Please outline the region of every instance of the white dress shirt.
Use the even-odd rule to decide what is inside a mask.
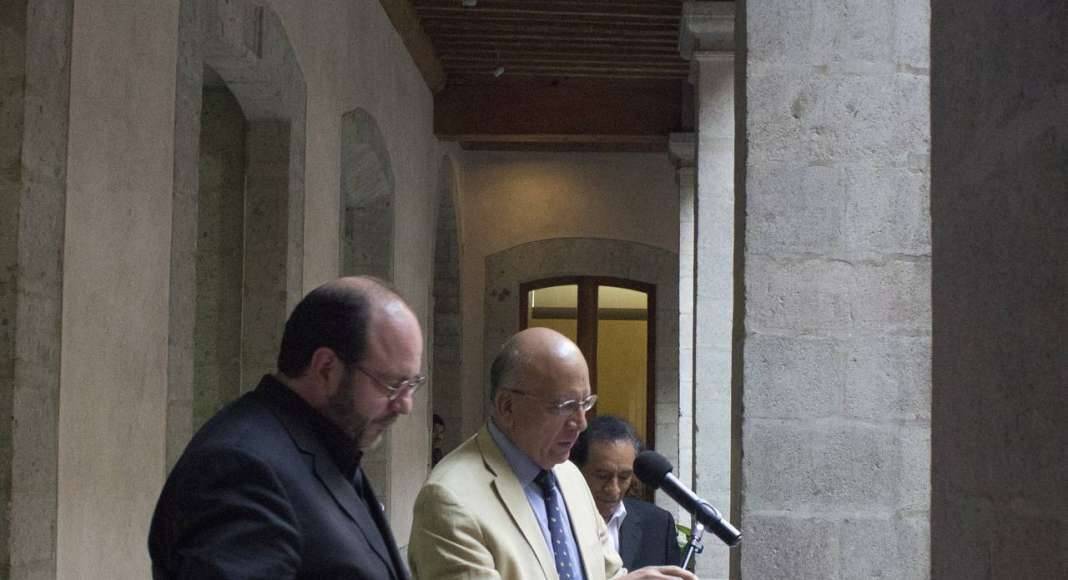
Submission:
[[[606,523],[609,534],[613,547],[618,554],[620,550],[620,528],[627,514],[624,503],[620,501],[616,508]]]

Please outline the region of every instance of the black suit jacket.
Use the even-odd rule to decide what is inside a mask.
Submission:
[[[218,413],[195,435],[170,475],[158,501],[148,540],[155,579],[345,579],[404,580],[408,576],[379,504],[360,469],[356,469],[355,484],[344,476],[308,418],[309,408],[299,409],[294,403],[302,403],[287,387],[268,376],[256,388]]]
[[[625,567],[632,571],[645,566],[662,565],[681,565],[681,552],[678,544],[674,520],[670,513],[648,502],[628,497],[623,500],[627,513],[620,530],[620,553]]]

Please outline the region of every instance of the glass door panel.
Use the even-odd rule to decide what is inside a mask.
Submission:
[[[527,312],[527,327],[547,327],[563,334],[573,341],[578,343],[578,284],[567,284],[541,288],[530,291],[528,299]]]
[[[602,285],[598,287],[596,366],[598,400],[598,414],[614,415],[625,419],[633,425],[644,442],[649,440],[647,431],[648,403],[648,352],[649,348],[648,331],[648,295],[644,292],[625,288]]]

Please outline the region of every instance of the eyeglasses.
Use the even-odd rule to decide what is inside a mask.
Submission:
[[[522,395],[548,403],[548,408],[551,413],[555,415],[562,416],[571,415],[578,411],[587,412],[595,405],[598,397],[596,394],[592,394],[585,398],[580,400],[552,401],[520,390],[508,388],[503,388],[503,390]]]
[[[385,381],[363,368],[357,364],[350,365],[382,387],[389,393],[388,398],[392,402],[403,395],[408,394],[414,397],[419,388],[427,382],[427,377],[424,375],[416,375],[412,377],[403,379],[391,384]]]

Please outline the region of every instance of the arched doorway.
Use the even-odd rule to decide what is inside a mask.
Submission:
[[[198,425],[222,405],[253,386],[262,374],[273,371],[286,315],[303,294],[302,281],[306,85],[281,18],[266,4],[252,0],[182,0],[179,6],[178,57],[175,108],[174,182],[172,223],[166,465],[173,465]]]

